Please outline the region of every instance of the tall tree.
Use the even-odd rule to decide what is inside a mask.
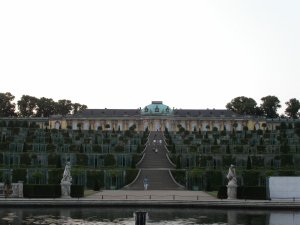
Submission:
[[[288,106],[287,107],[285,111],[285,114],[289,116],[290,118],[294,118],[295,119],[299,117],[299,114],[298,113],[300,109],[300,104],[299,100],[295,99],[297,98],[294,98],[290,99],[288,102],[284,103]]]
[[[34,116],[36,112],[34,111],[38,108],[37,107],[38,98],[32,96],[26,95],[22,95],[21,99],[17,102],[18,107],[20,116],[27,117]]]
[[[84,111],[86,108],[87,110],[87,106],[86,105],[82,105],[78,103],[74,103],[72,106],[73,115],[74,114]]]
[[[59,100],[56,105],[56,113],[64,116],[68,114],[70,114],[70,113],[72,109],[72,102],[70,100],[62,99],[64,100]]]
[[[36,116],[39,117],[43,116],[45,117],[49,117],[51,115],[55,114],[56,105],[57,103],[52,100],[54,99],[42,97],[37,102],[37,111]]]
[[[279,116],[277,112],[277,109],[281,107],[279,99],[275,96],[270,96],[271,95],[261,98],[262,102],[261,106],[260,106],[263,111],[265,116],[269,118],[277,118]]]
[[[227,103],[226,107],[227,109],[237,113],[239,114],[256,115],[257,111],[257,104],[255,100],[254,99],[243,96],[239,96],[241,97],[237,97],[231,100],[231,102]]]
[[[5,92],[7,93],[0,93],[0,116],[5,117],[15,116],[15,103],[11,102],[14,100],[15,96],[14,96],[9,92]]]

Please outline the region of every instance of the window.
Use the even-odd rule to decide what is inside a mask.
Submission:
[[[155,111],[155,112],[159,112],[159,110],[158,106],[156,106]]]

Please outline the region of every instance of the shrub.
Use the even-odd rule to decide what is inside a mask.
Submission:
[[[84,186],[80,185],[71,185],[71,191],[70,196],[75,198],[84,197]]]
[[[88,158],[86,154],[76,154],[77,160],[77,165],[80,166],[86,166],[88,162]]]
[[[171,171],[172,175],[176,181],[180,184],[184,186],[186,185],[186,181],[185,170],[173,170]]]
[[[87,182],[86,184],[87,188],[92,189],[96,191],[99,191],[101,187],[102,189],[104,186],[104,175],[103,171],[87,171]]]
[[[26,181],[27,170],[24,168],[15,168],[13,169],[12,178],[12,182],[24,181],[22,182],[26,183],[27,179]]]
[[[126,170],[125,183],[125,185],[127,185],[131,183],[136,177],[138,173],[138,170],[134,169],[135,170]]]
[[[63,174],[63,169],[52,169],[48,171],[48,183],[51,184],[60,184]]]
[[[267,198],[266,191],[266,187],[264,186],[254,186],[256,187],[250,186],[241,186],[237,188],[237,198],[240,199],[251,199],[260,200],[264,200]]]
[[[20,157],[20,164],[26,165],[30,165],[31,164],[31,160],[29,154],[30,153],[22,153]]]
[[[247,199],[264,200],[267,198],[266,187],[264,186],[259,186],[255,187],[251,186],[241,186],[237,187],[237,198],[240,199]],[[225,186],[221,186],[219,189],[217,196],[220,199],[227,199],[227,187]]]
[[[217,198],[222,199],[227,199],[228,195],[227,197],[227,187],[225,186],[221,186],[218,191]]]
[[[134,154],[132,155],[131,168],[135,168],[137,163],[139,162],[142,156],[143,155],[136,154]]]
[[[116,161],[114,155],[110,154],[107,154],[105,158],[104,159],[104,166],[108,167],[112,167],[116,165]]]
[[[245,170],[245,172],[244,170],[242,174],[243,180],[243,184],[246,186],[256,186],[258,185],[260,172],[251,170]]]
[[[295,176],[296,175],[294,170],[279,170],[278,173],[279,176]]]
[[[218,190],[221,185],[222,187],[223,176],[221,171],[210,170],[212,171],[206,171],[205,175],[206,185],[205,190],[208,191]]]
[[[54,198],[61,197],[61,186],[59,185],[24,185],[23,187],[23,191],[24,197],[31,198]]]

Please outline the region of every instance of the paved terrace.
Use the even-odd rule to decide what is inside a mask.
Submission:
[[[300,209],[300,200],[292,201],[294,200],[271,200],[273,201],[265,200],[237,200],[217,199],[204,192],[198,191],[180,191],[150,190],[146,191],[130,190],[118,190],[114,191],[110,190],[105,190],[84,198],[73,198],[39,199],[17,198],[0,198],[0,207],[25,207],[29,206],[36,207],[140,207],[176,207],[189,208],[193,207],[206,208],[251,208],[255,209],[259,208],[270,209]]]

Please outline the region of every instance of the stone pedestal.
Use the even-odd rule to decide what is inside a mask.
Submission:
[[[62,196],[60,197],[65,198],[72,198],[70,197],[71,187],[71,182],[67,181],[62,181],[61,184],[61,192]]]
[[[237,185],[233,182],[231,183],[230,181],[227,186],[227,192],[228,198],[226,199],[237,199]]]

